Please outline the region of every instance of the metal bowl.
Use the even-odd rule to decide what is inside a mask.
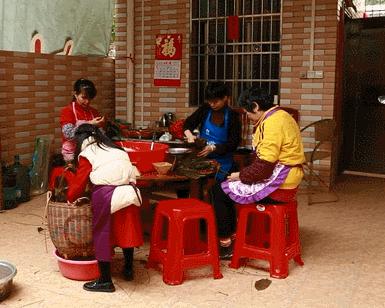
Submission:
[[[191,151],[191,149],[189,148],[169,148],[168,151],[169,154],[174,154],[172,155],[181,154],[190,153]]]
[[[13,279],[15,276],[17,272],[16,267],[11,264],[8,262],[0,260],[0,301],[1,301],[7,297],[11,291],[13,283]]]

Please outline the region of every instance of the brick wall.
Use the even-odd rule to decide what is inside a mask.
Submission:
[[[92,104],[102,113],[110,117],[114,115],[115,106],[114,99],[115,78],[114,73],[114,61],[108,58],[97,57],[42,55],[30,53],[0,51],[0,127],[1,149],[1,159],[10,162],[15,154],[20,154],[23,162],[30,163],[36,136],[41,135],[54,134],[55,138],[54,145],[54,151],[59,151],[61,144],[59,117],[61,108],[70,102],[72,95],[72,86],[74,81],[82,77],[87,78],[95,82],[98,93]]]
[[[175,112],[178,117],[186,117],[192,110],[188,105],[189,81],[189,63],[190,1],[182,0],[167,0],[145,1],[144,22],[145,20],[144,42],[145,46],[144,55],[144,80],[143,85],[145,96],[143,100],[144,107],[142,108],[142,104],[141,64],[141,34],[140,27],[142,18],[141,1],[135,0],[136,11],[135,24],[135,52],[137,56],[137,67],[135,67],[135,101],[138,102],[135,106],[135,121],[142,124],[140,115],[142,110],[144,111],[144,121],[143,125],[146,126],[159,119],[164,112]],[[155,87],[153,84],[153,75],[155,48],[155,35],[159,34],[174,33],[181,33],[183,38],[183,44],[181,70],[181,87]]]
[[[184,118],[195,109],[188,106],[189,80],[189,39],[190,1],[186,0],[144,0],[144,12],[142,10],[142,1],[135,0],[135,98],[134,115],[135,126],[141,126],[146,127],[159,120],[161,115],[166,112],[175,112],[178,118]],[[155,52],[155,35],[165,33],[181,33],[183,37],[183,43],[181,77],[181,87],[154,87],[153,82],[153,75]],[[126,99],[127,83],[126,74],[127,65],[130,65],[130,59],[126,59],[126,32],[127,8],[125,0],[116,0],[117,14],[117,44],[116,75],[116,111],[117,117],[126,118]],[[142,85],[142,13],[144,13],[144,32],[143,81]]]
[[[115,69],[115,96],[116,108],[115,112],[117,118],[119,118],[127,120],[126,116],[127,104],[127,66],[131,64],[130,59],[126,57],[126,53],[127,17],[127,0],[116,0],[115,3],[115,27],[116,34],[114,43],[116,48]]]
[[[303,74],[309,70],[310,54],[311,12],[311,0],[297,0],[293,1],[283,1],[282,24],[281,68],[280,103],[300,110],[300,123],[302,127],[312,122],[325,118],[333,118],[335,96],[337,41],[337,4],[335,0],[318,1],[316,7],[314,46],[314,70],[323,72],[323,79],[304,79]],[[311,130],[303,134],[303,138],[305,149],[310,151],[314,146],[313,132]],[[330,159],[321,162],[316,168],[325,176],[330,175]]]
[[[189,39],[190,1],[162,0],[144,0],[144,60],[143,89],[142,85],[142,55],[142,1],[135,0],[135,109],[135,126],[148,126],[158,119],[164,112],[169,111],[175,112],[179,118],[185,117],[195,109],[188,107],[189,79]],[[335,0],[324,0],[321,5],[318,0],[316,7],[314,59],[314,70],[323,72],[323,79],[302,79],[301,77],[309,68],[311,9],[311,0],[284,0],[283,4],[282,19],[283,27],[282,31],[281,78],[280,93],[281,103],[300,110],[300,123],[302,127],[316,120],[333,117],[336,86],[337,24],[337,4]],[[155,35],[161,33],[182,33],[183,37],[182,79],[181,87],[154,87],[153,82],[154,46]],[[115,72],[116,76],[116,113],[118,117],[126,118],[126,97],[127,85],[126,81],[127,65],[130,60],[126,58],[126,31],[127,11],[126,0],[117,0],[117,56]],[[306,149],[311,149],[314,145],[313,132],[304,133],[304,141]],[[320,163],[318,167],[326,177],[330,174],[330,160],[325,160]],[[142,103],[142,89],[143,91],[143,106]]]

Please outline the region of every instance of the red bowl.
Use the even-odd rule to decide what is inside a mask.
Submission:
[[[56,249],[53,253],[56,258],[58,262],[59,269],[63,276],[72,280],[85,281],[97,279],[100,276],[98,267],[97,260],[83,261],[68,260],[63,258],[59,256]]]
[[[115,143],[119,146],[125,149],[132,163],[135,164],[138,169],[141,173],[146,173],[150,172],[155,171],[153,164],[155,162],[160,162],[165,161],[166,157],[166,152],[170,146],[160,143],[154,143],[153,151],[151,148],[151,142],[137,141],[116,141]]]

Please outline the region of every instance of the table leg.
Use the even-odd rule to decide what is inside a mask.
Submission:
[[[199,179],[191,179],[190,182],[190,198],[202,199],[201,198],[201,180]]]

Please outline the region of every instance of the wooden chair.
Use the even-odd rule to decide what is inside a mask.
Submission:
[[[291,115],[295,120],[298,124],[299,122],[299,112],[298,110],[293,108],[280,106],[280,110],[281,109],[285,111]]]
[[[308,170],[308,176],[307,180],[308,184],[309,204],[332,202],[338,201],[338,197],[336,193],[332,191],[328,184],[324,181],[320,175],[315,172],[314,167],[314,162],[325,159],[331,156],[331,150],[326,150],[321,146],[328,143],[333,144],[336,134],[336,124],[335,120],[331,119],[323,119],[318,121],[311,123],[302,128],[301,131],[302,132],[310,128],[314,128],[314,133],[315,145],[313,149],[309,151],[305,151],[306,164],[303,165]],[[317,187],[322,187],[327,188],[327,192],[319,194],[314,194],[313,189],[313,179],[317,179],[320,185],[317,185]],[[325,199],[322,199],[323,196],[329,196]]]

